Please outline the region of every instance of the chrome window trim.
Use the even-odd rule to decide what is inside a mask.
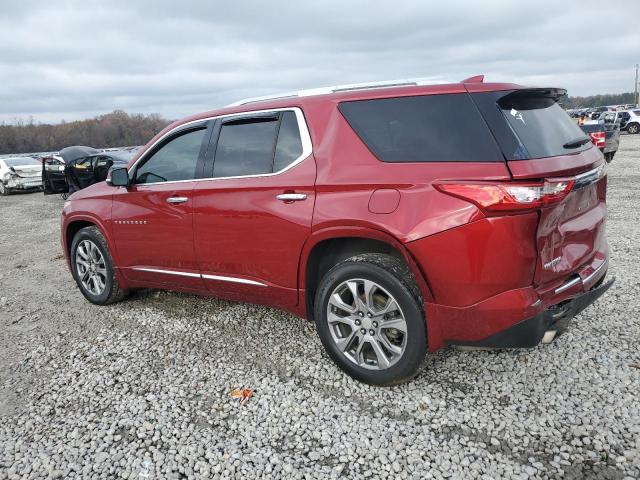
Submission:
[[[238,277],[234,277],[218,275],[203,274],[188,272],[145,267],[131,267],[132,270],[140,271],[173,275],[210,280],[215,280],[256,286],[267,287],[268,285],[262,282]]]
[[[139,187],[143,186],[172,184],[179,183],[220,180],[267,177],[279,175],[295,167],[311,155],[312,151],[312,146],[310,134],[302,110],[298,107],[284,107],[280,108],[268,109],[234,113],[208,117],[196,120],[179,125],[167,132],[146,149],[146,150],[127,171],[130,177],[140,162],[144,161],[148,157],[147,153],[153,150],[155,146],[173,134],[191,125],[219,119],[234,117],[251,117],[258,114],[287,111],[292,111],[295,113],[303,149],[301,155],[284,168],[276,172],[269,173],[238,176],[220,177],[212,177],[162,182],[157,182],[134,184]]]

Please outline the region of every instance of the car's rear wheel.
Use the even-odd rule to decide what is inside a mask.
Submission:
[[[10,193],[10,189],[6,186],[0,181],[0,195],[3,196],[8,196]]]
[[[633,124],[629,124],[627,128],[627,132],[630,134],[636,134],[638,133],[640,129],[640,125],[636,123],[631,123]]]
[[[105,238],[96,226],[81,228],[73,239],[71,249],[71,261],[73,276],[82,293],[90,302],[100,305],[104,305],[120,301],[127,293],[120,288],[115,272],[113,262]]]
[[[406,381],[415,375],[426,354],[427,338],[422,303],[419,293],[410,273],[402,261],[392,256],[380,254],[363,254],[345,260],[328,271],[321,281],[316,296],[314,313],[318,332],[326,351],[342,370],[357,380],[374,385],[393,385]]]

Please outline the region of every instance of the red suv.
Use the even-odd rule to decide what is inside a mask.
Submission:
[[[71,271],[83,295],[94,304],[107,304],[122,299],[129,289],[152,287],[209,295],[277,307],[315,321],[322,343],[333,360],[353,378],[376,385],[394,384],[413,377],[425,355],[448,344],[489,347],[531,347],[550,340],[565,329],[568,320],[598,298],[614,281],[604,282],[608,261],[605,222],[606,180],[603,155],[556,103],[565,90],[483,82],[480,76],[446,85],[400,84],[320,89],[272,98],[250,100],[175,122],[160,133],[125,168],[113,169],[108,180],[72,194],[62,212],[62,243]]]

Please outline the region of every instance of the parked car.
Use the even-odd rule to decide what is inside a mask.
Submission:
[[[27,156],[22,157],[0,158],[0,195],[5,196],[14,191],[35,191],[42,189],[42,179],[40,171],[41,167],[37,159]]]
[[[491,347],[530,347],[550,340],[567,327],[568,320],[593,302],[609,288],[614,280],[605,281],[608,262],[605,222],[606,177],[602,155],[556,103],[566,92],[558,88],[528,88],[506,83],[484,83],[480,76],[459,83],[435,86],[415,81],[404,84],[336,87],[247,101],[177,121],[158,134],[126,168],[113,168],[107,180],[71,194],[62,211],[62,241],[70,270],[86,300],[99,305],[114,303],[136,288],[162,288],[270,305],[315,321],[321,341],[332,359],[348,374],[361,381],[378,385],[394,384],[413,377],[428,351],[452,344]]]
[[[636,134],[640,132],[640,109],[633,109],[621,112],[619,112],[623,114],[621,126],[621,130],[625,131],[630,134]]]
[[[43,158],[41,169],[45,195],[52,194],[61,194],[64,198],[73,193],[96,183],[106,180],[109,169],[114,165],[122,167],[132,158],[133,153],[126,151],[114,151],[106,152],[86,146],[73,146],[62,149],[59,154]]]
[[[608,164],[612,161],[619,147],[620,123],[608,120],[616,120],[615,116],[615,112],[603,112],[600,120],[594,120],[583,123],[580,127],[589,137],[593,143],[603,154]]]

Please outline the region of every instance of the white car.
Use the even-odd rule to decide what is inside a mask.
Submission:
[[[630,134],[636,134],[640,133],[640,109],[631,109],[627,111],[619,112],[621,116],[621,130],[626,130]]]
[[[26,156],[24,157],[18,157],[0,158],[0,195],[5,196],[16,190],[28,191],[29,190],[42,190],[42,164],[36,159]]]

